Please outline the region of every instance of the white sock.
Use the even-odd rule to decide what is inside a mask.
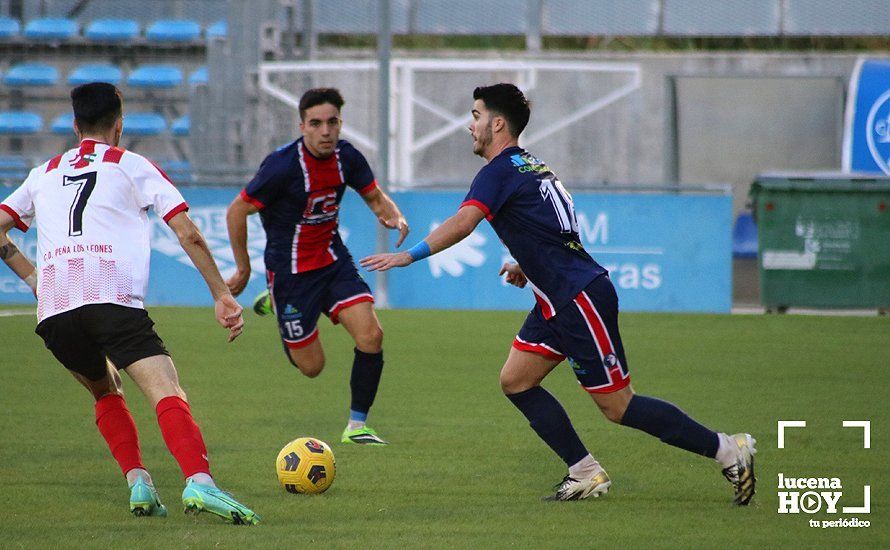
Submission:
[[[364,427],[367,424],[363,421],[353,420],[349,420],[347,425],[347,429],[350,431],[356,430]]]
[[[132,487],[136,483],[137,479],[141,478],[149,485],[153,485],[152,479],[149,473],[145,469],[139,468],[134,468],[126,473],[126,479],[129,486]]]
[[[215,483],[213,479],[209,474],[205,473],[196,473],[188,478],[186,481],[189,482],[194,482],[199,484],[204,485],[210,486],[215,488],[216,487]]]
[[[600,466],[591,454],[587,454],[585,457],[575,464],[569,467],[569,475],[575,479],[583,479],[591,476]]]
[[[735,464],[738,456],[739,449],[735,440],[727,434],[720,432],[722,433],[718,433],[719,440],[719,444],[715,459],[725,468],[729,467]]]

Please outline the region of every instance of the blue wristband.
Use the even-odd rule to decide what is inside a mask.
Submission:
[[[413,261],[417,261],[426,258],[431,255],[431,252],[429,246],[425,241],[421,241],[415,245],[407,251],[411,257]]]

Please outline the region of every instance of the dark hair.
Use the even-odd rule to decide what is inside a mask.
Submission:
[[[474,100],[482,100],[488,110],[495,112],[506,119],[509,132],[513,137],[517,138],[525,128],[530,118],[530,105],[528,100],[520,89],[509,83],[501,83],[493,85],[474,88],[473,96]]]
[[[345,103],[343,98],[338,89],[334,88],[315,88],[307,91],[302,95],[299,104],[299,109],[301,120],[305,120],[306,111],[311,108],[323,104],[328,103],[340,110]]]
[[[112,84],[101,82],[94,82],[81,85],[73,89],[70,94],[75,120],[81,132],[90,132],[109,130],[122,115],[122,97],[118,88]]]

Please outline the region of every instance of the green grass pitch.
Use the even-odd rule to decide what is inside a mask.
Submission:
[[[33,332],[34,316],[0,317],[3,386],[0,392],[0,547],[254,548],[317,543],[326,548],[460,547],[666,547],[887,546],[890,517],[887,510],[890,412],[890,318],[623,314],[622,331],[636,391],[673,401],[707,426],[728,432],[749,431],[758,439],[758,492],[752,507],[733,508],[730,488],[712,461],[666,446],[643,433],[610,424],[578,386],[568,367],[561,365],[544,383],[564,404],[582,438],[613,478],[612,491],[602,499],[564,503],[538,501],[564,475],[564,466],[535,435],[499,390],[498,374],[523,312],[381,311],[387,367],[369,423],[393,444],[385,448],[359,448],[338,443],[347,416],[352,348],[344,329],[320,322],[328,366],[318,379],[303,378],[284,358],[273,321],[248,313],[245,335],[229,346],[208,309],[152,308],[151,313],[173,356],[209,448],[217,482],[259,512],[263,522],[253,529],[225,525],[212,516],[193,519],[181,513],[179,470],[164,446],[154,416],[134,385],[125,377],[128,402],[139,428],[144,458],[171,513],[167,519],[130,517],[126,486],[94,424],[92,399],[55,361]],[[872,486],[868,529],[818,529],[809,527],[809,519],[833,519],[827,514],[778,515],[777,473],[788,476],[839,477],[844,483],[842,505],[861,506],[863,484]],[[277,483],[273,462],[283,443],[306,434],[331,443],[339,466],[336,480],[329,492],[317,497],[287,494]],[[807,420],[808,429],[787,431],[785,449],[777,449],[776,421]],[[842,420],[871,420],[871,449],[862,449],[862,430],[841,428]]]

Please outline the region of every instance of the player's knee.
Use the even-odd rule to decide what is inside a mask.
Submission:
[[[322,371],[324,367],[324,361],[320,362],[304,362],[297,367],[305,377],[314,378],[318,376]]]
[[[303,357],[298,359],[293,352],[289,352],[288,357],[292,365],[298,369],[303,375],[309,378],[315,378],[321,373],[325,365],[325,362],[323,356],[319,359],[311,359]]]
[[[377,353],[382,349],[383,337],[383,329],[378,325],[373,328],[365,331],[356,335],[356,347],[361,351],[368,353]]]
[[[600,409],[604,416],[613,423],[620,424],[624,414],[624,409],[614,406],[602,407],[601,405]]]
[[[506,395],[516,394],[527,390],[536,385],[518,375],[513,371],[502,370],[500,374],[500,383],[502,391]]]
[[[627,402],[622,400],[612,400],[605,402],[596,402],[603,415],[609,420],[620,425],[627,407]]]

